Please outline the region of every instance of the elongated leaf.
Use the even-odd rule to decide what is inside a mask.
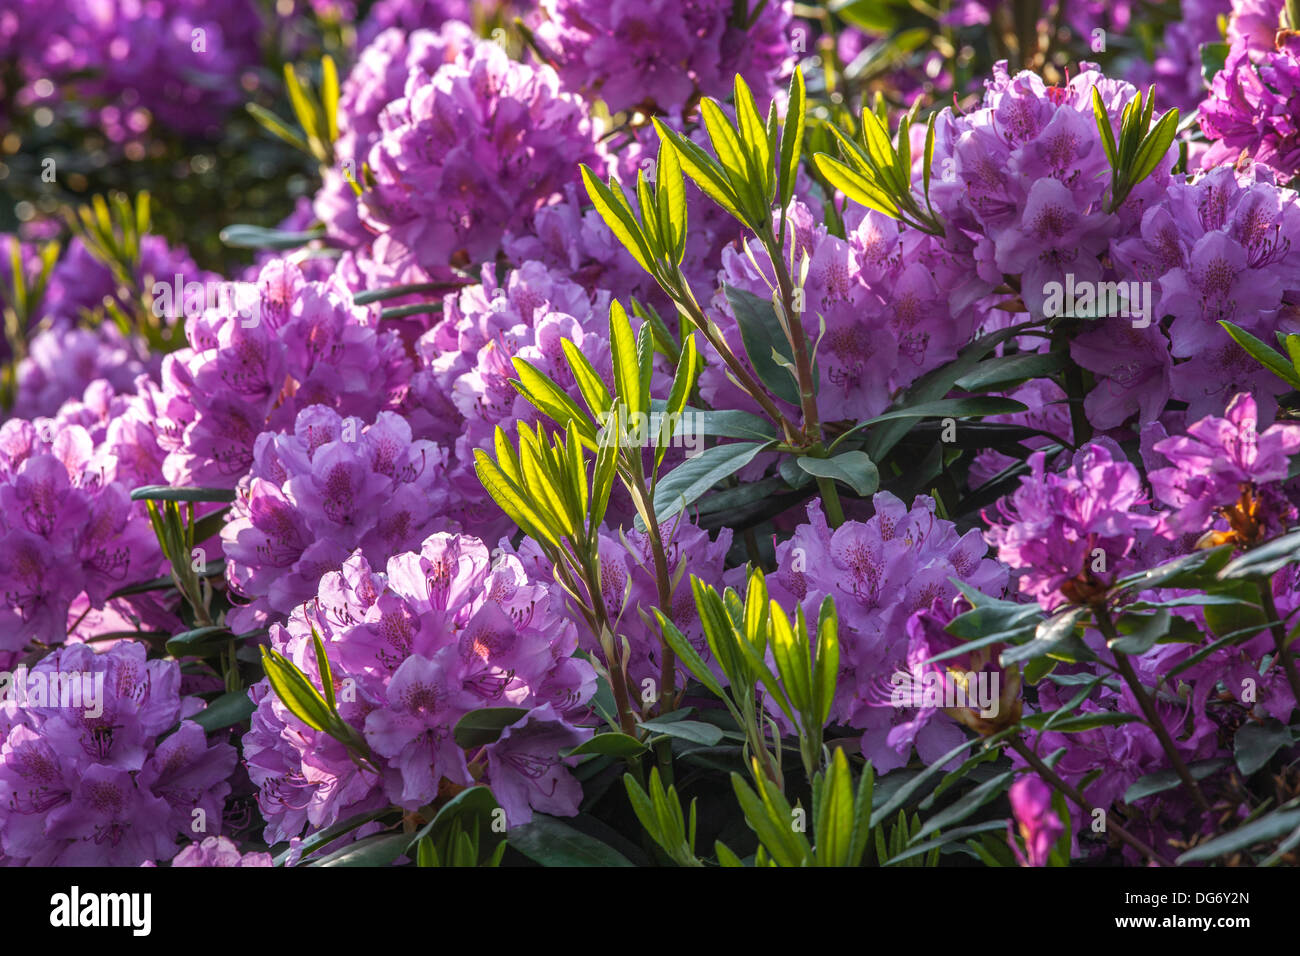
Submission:
[[[1142,655],[1152,648],[1159,639],[1169,632],[1171,625],[1171,615],[1168,610],[1162,608],[1153,615],[1141,617],[1134,622],[1135,626],[1124,636],[1109,643],[1111,650],[1120,653],[1135,655]]]
[[[774,168],[768,132],[758,112],[753,95],[741,74],[737,72],[734,79],[733,101],[738,121],[737,125],[742,147],[748,162],[748,178],[755,186],[766,204],[770,204],[774,196]]]
[[[777,436],[770,422],[756,415],[739,410],[705,410],[686,405],[681,408],[681,414],[690,421],[691,430],[699,435],[731,438],[775,440]],[[669,411],[669,403],[662,400],[651,400],[651,411],[664,412]]]
[[[768,447],[768,442],[738,442],[712,447],[679,465],[659,481],[655,487],[653,504],[658,521],[663,521],[679,513],[717,483],[743,468]]]
[[[1108,112],[1096,86],[1092,90],[1092,102],[1094,115],[1097,127],[1101,136],[1103,148],[1112,170],[1117,169],[1118,165],[1118,153]]]
[[[557,818],[536,812],[531,822],[508,830],[508,843],[512,848],[545,867],[569,866],[580,867],[629,867],[634,866],[625,856],[606,844],[577,830]]]
[[[1238,768],[1244,776],[1250,776],[1265,766],[1279,749],[1292,746],[1295,740],[1290,729],[1274,719],[1264,724],[1248,723],[1239,728],[1234,739],[1234,759]]]
[[[323,867],[379,867],[391,865],[407,851],[410,840],[409,835],[385,833],[370,836],[335,851],[308,865]]]
[[[909,844],[921,840],[938,830],[963,821],[981,807],[1001,795],[1014,779],[1015,771],[1008,770],[990,779],[931,817],[925,822],[921,829],[911,836]]]
[[[142,500],[182,502],[219,502],[226,503],[235,501],[236,493],[234,489],[199,487],[186,488],[161,485],[141,486],[131,491],[130,499],[134,501]]]
[[[804,79],[800,68],[796,64],[789,86],[788,104],[780,143],[780,201],[782,209],[787,207],[793,196],[801,156],[805,129],[806,99]]]
[[[733,773],[731,777],[733,788],[750,827],[754,830],[763,846],[778,865],[785,867],[799,867],[811,862],[811,848],[802,834],[795,832],[791,824],[793,819],[792,808],[780,793],[766,786],[762,773],[756,773],[756,779],[762,791],[761,796],[748,786],[739,774]]]
[[[594,446],[596,431],[595,423],[577,403],[547,375],[522,358],[515,356],[511,360],[519,379],[511,383],[528,401],[563,428],[572,423],[577,426],[580,434]]]
[[[595,755],[606,755],[620,757],[628,757],[635,756],[646,751],[646,745],[629,735],[617,732],[608,732],[596,735],[574,748],[568,751],[567,756]]]
[[[1252,579],[1260,579],[1270,577],[1284,566],[1300,559],[1300,530],[1294,530],[1271,541],[1250,550],[1230,561],[1219,571],[1218,576],[1221,580]]]
[[[503,730],[526,716],[528,712],[527,708],[509,707],[491,707],[473,710],[464,715],[457,723],[453,731],[453,737],[457,745],[465,749],[471,749],[490,744],[498,740]]]
[[[723,290],[737,322],[746,353],[759,379],[773,394],[795,406],[801,405],[798,384],[784,365],[793,365],[789,344],[778,320],[772,303],[746,291],[723,284]],[[793,328],[795,334],[803,334],[801,325],[796,322]],[[774,354],[780,356],[780,363],[774,358]]]
[[[263,667],[272,689],[295,717],[314,729],[328,733],[336,725],[336,718],[325,700],[302,672],[290,661],[266,646],[261,646]]]
[[[680,264],[684,255],[688,224],[688,217],[683,174],[676,149],[669,144],[661,143],[657,161],[656,192],[660,229],[666,240],[666,246],[674,263]]]
[[[1177,130],[1179,115],[1178,109],[1172,109],[1165,113],[1142,142],[1134,158],[1131,185],[1135,186],[1142,182],[1159,164],[1172,144]],[[1148,109],[1154,102],[1153,96],[1148,102]]]
[[[752,181],[745,151],[735,129],[721,108],[709,97],[701,101],[701,114],[713,149],[725,173],[728,183],[740,201],[740,209],[744,214],[746,223],[752,223],[753,215],[759,206],[765,206],[761,183]]]
[[[1221,320],[1219,324],[1227,331],[1234,341],[1259,362],[1293,388],[1300,389],[1300,376],[1293,363],[1288,362],[1268,345],[1245,330],[1225,320]]]
[[[580,392],[595,418],[599,421],[611,408],[613,399],[606,385],[587,358],[573,342],[566,338],[561,340],[561,345]]]
[[[877,467],[866,454],[860,451],[852,451],[839,454],[832,458],[816,458],[805,456],[797,457],[797,464],[804,471],[815,476],[840,481],[852,488],[856,494],[865,497],[874,493],[879,485],[879,473]]]
[[[1085,613],[1081,608],[1069,608],[1038,624],[1033,640],[1021,645],[1007,649],[1000,656],[1000,662],[1004,667],[1022,661],[1032,660],[1050,653],[1074,636],[1076,626]]]
[[[838,160],[824,153],[817,153],[814,157],[814,164],[829,183],[853,201],[895,219],[900,219],[899,209],[889,193],[874,180],[861,173],[850,168]]]
[[[1176,861],[1179,865],[1188,863],[1215,859],[1230,854],[1246,850],[1253,846],[1287,835],[1300,825],[1300,810],[1287,810],[1270,813],[1254,821],[1204,843],[1180,855]]]
[[[652,121],[661,140],[672,144],[684,171],[710,199],[739,221],[746,222],[740,208],[741,201],[728,182],[721,166],[702,149],[685,137],[664,125],[656,116]]]
[[[723,731],[714,725],[698,721],[684,720],[676,721],[648,720],[640,722],[638,726],[653,733],[666,735],[706,746],[715,746],[723,740]]]
[[[211,733],[230,726],[241,723],[250,717],[256,708],[244,690],[227,692],[208,703],[204,710],[190,718],[201,726],[206,732]]]
[[[681,662],[685,665],[694,677],[719,699],[726,700],[726,694],[721,683],[713,673],[692,644],[658,608],[654,608],[653,612],[659,624],[665,640]]]
[[[635,414],[646,410],[640,403],[642,393],[639,370],[640,366],[636,340],[624,308],[617,300],[612,300],[610,307],[609,327],[616,396],[621,399],[631,413]]]
[[[1055,350],[1044,353],[1022,353],[986,359],[978,364],[972,371],[955,382],[956,387],[968,391],[977,391],[1005,386],[1028,379],[1046,377],[1071,364],[1066,350]]]
[[[602,183],[585,164],[581,164],[580,169],[589,196],[602,219],[637,262],[647,273],[654,275],[655,271],[652,265],[653,256],[641,226],[627,210],[625,201],[621,202],[613,193],[612,188]],[[622,189],[615,184],[614,188]]]

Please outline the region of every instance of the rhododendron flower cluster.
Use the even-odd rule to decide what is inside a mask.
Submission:
[[[473,32],[464,23],[449,19],[438,32],[422,28],[408,34],[397,29],[386,29],[367,45],[341,88],[338,114],[339,134],[334,143],[335,165],[325,172],[323,186],[315,198],[314,213],[326,224],[331,234],[352,244],[362,244],[372,236],[362,225],[354,183],[360,184],[372,148],[382,137],[380,114],[391,103],[402,98],[411,72],[433,73],[444,63],[455,61],[476,42]]]
[[[835,720],[863,731],[862,751],[879,771],[904,765],[914,743],[923,759],[930,760],[951,748],[958,735],[956,726],[944,720],[923,728],[906,722],[902,731],[895,728],[913,715],[890,705],[890,678],[894,671],[905,671],[908,651],[907,623],[912,614],[929,610],[935,601],[957,597],[954,577],[983,592],[997,594],[1005,587],[1006,571],[986,556],[987,548],[976,529],[960,535],[952,523],[936,516],[934,501],[921,495],[910,507],[885,491],[873,497],[874,515],[865,522],[849,521],[832,530],[816,502],[808,506],[809,523],[798,526],[790,539],[777,547],[778,571],[769,578],[769,591],[776,599],[801,606],[813,617],[826,594],[835,598],[842,634]]]
[[[158,544],[129,497],[130,488],[117,478],[118,459],[102,445],[97,446],[85,428],[44,418],[34,422],[11,418],[0,430],[0,590],[6,595],[0,625],[0,651],[17,651],[33,639],[47,645],[60,643],[66,634],[70,604],[83,592],[93,606],[102,606],[110,593],[125,585],[154,575],[159,566]]]
[[[658,0],[649,3],[605,2],[594,0],[545,0],[539,5],[544,16],[534,30],[548,57],[555,59],[564,87],[602,98],[612,112],[634,109],[670,113],[678,112],[700,96],[726,95],[737,72],[758,91],[770,92],[790,66],[790,4],[782,0],[757,6],[721,0],[696,0],[686,5]]]
[[[95,125],[114,143],[140,139],[156,121],[175,133],[211,135],[219,131],[225,114],[238,105],[240,73],[257,65],[261,18],[256,5],[246,0],[217,4],[196,0],[153,0],[147,3],[115,1],[101,4],[63,2],[39,5],[19,2],[9,13],[15,21],[0,34],[7,63],[13,63],[22,87],[10,92],[26,110],[54,107],[71,112],[73,105],[62,100],[86,100],[100,104],[92,114]]]
[[[298,721],[264,683],[250,692],[258,708],[243,747],[272,843],[298,836],[306,825],[319,829],[360,811],[393,803],[413,811],[435,799],[442,785],[469,786],[477,780],[491,785],[512,826],[528,822],[534,810],[563,816],[576,813],[580,791],[559,751],[580,744],[591,732],[583,728],[596,678],[589,665],[573,656],[577,631],[560,613],[552,587],[529,576],[517,557],[504,553],[494,563],[486,546],[473,537],[437,532],[417,550],[389,557],[384,571],[376,571],[359,551],[322,579],[317,597],[294,610],[287,625],[271,627],[271,644],[319,683],[312,643],[313,628],[319,635],[339,688],[339,713],[363,735],[375,764],[356,763],[344,745]],[[457,721],[473,709],[487,706],[520,708],[527,711],[493,743],[467,751],[452,738]]]
[[[158,423],[159,442],[168,452],[163,474],[175,485],[201,484],[232,487],[254,462],[254,441],[266,428],[289,429],[301,409],[320,404],[371,421],[378,411],[398,405],[404,396],[409,363],[397,334],[378,328],[376,311],[354,305],[351,293],[335,280],[308,282],[296,266],[284,260],[268,264],[260,273],[255,294],[245,291],[237,309],[211,309],[186,321],[189,347],[166,357]]]
[[[418,545],[431,532],[449,503],[443,480],[444,452],[433,442],[412,440],[409,425],[393,412],[381,412],[373,424],[341,416],[325,406],[310,406],[299,413],[292,435],[265,431],[256,441],[252,471],[240,482],[240,494],[222,531],[228,578],[233,592],[253,601],[230,617],[232,626],[248,631],[268,614],[283,616],[314,593],[324,572],[336,569],[358,548],[377,562]]]
[[[210,743],[201,727],[190,718],[204,708],[200,699],[180,696],[180,666],[176,661],[147,660],[143,643],[124,642],[98,654],[87,645],[71,645],[51,654],[20,677],[26,678],[24,705],[0,704],[0,848],[4,862],[36,865],[129,866],[173,857],[181,840],[192,839],[194,820],[204,819],[209,832],[219,830],[237,751],[227,743]]]
[[[1005,564],[1020,571],[1020,589],[1050,611],[1064,602],[1085,602],[1092,599],[1133,564],[1128,560],[1139,536],[1157,526],[1157,517],[1137,510],[1145,501],[1140,472],[1111,446],[1095,442],[1078,451],[1066,472],[1059,474],[1046,471],[1044,452],[1035,452],[1029,459],[1030,473],[1012,495],[999,506],[999,516],[990,516],[989,540]],[[994,523],[1000,515],[1005,524]]]
[[[1215,141],[1202,160],[1205,164],[1230,163],[1246,156],[1274,170],[1283,181],[1291,180],[1300,170],[1300,143],[1293,118],[1300,100],[1300,36],[1295,32],[1300,24],[1282,24],[1283,3],[1279,0],[1259,3],[1236,3],[1229,31],[1230,48],[1222,68],[1213,77],[1210,96],[1200,105],[1199,121],[1208,138]]]
[[[416,64],[408,75],[401,97],[388,103],[379,116],[380,136],[366,159],[375,184],[362,195],[362,222],[368,230],[390,234],[424,269],[480,262],[493,256],[506,229],[522,226],[537,209],[549,203],[574,177],[579,162],[602,166],[596,147],[597,130],[581,102],[561,92],[553,71],[544,65],[535,68],[510,60],[498,45],[480,42],[457,60],[430,70],[431,64]]]
[[[1174,436],[1155,443],[1152,449],[1172,463],[1170,467],[1151,471],[1150,479],[1158,497],[1175,510],[1167,519],[1171,530],[1178,533],[1201,532],[1214,528],[1210,540],[1252,545],[1284,531],[1296,520],[1297,509],[1282,491],[1281,484],[1289,475],[1289,457],[1300,451],[1300,424],[1276,424],[1259,432],[1256,401],[1247,393],[1235,395],[1224,417],[1209,416],[1188,427],[1186,436]]]

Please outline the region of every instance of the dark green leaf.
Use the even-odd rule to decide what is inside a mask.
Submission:
[[[205,708],[190,719],[200,725],[206,732],[210,733],[242,722],[250,717],[256,708],[244,690],[227,692],[210,702]]]
[[[1267,842],[1287,834],[1300,825],[1300,810],[1276,811],[1200,845],[1180,855],[1176,861],[1179,865],[1211,859],[1246,850],[1254,845]]]
[[[1273,718],[1264,723],[1258,724],[1248,723],[1239,728],[1234,739],[1234,758],[1239,770],[1246,776],[1250,776],[1265,766],[1277,751],[1284,747],[1289,747],[1295,742],[1290,729]]]
[[[190,502],[233,502],[236,497],[235,489],[214,488],[206,487],[180,488],[163,485],[141,486],[133,490],[130,496],[132,501],[141,500]]]
[[[627,858],[606,844],[575,829],[557,818],[536,812],[531,822],[511,829],[508,833],[509,845],[533,861],[547,867],[573,866],[578,867],[629,867],[634,866]]]
[[[879,473],[877,467],[866,454],[860,451],[848,451],[831,458],[815,458],[807,456],[797,457],[797,464],[805,472],[818,477],[838,480],[849,486],[860,496],[865,497],[874,493],[879,488]]]
[[[493,743],[499,738],[503,730],[526,716],[528,712],[527,708],[509,707],[492,707],[470,711],[457,722],[453,732],[453,736],[457,745],[465,749],[480,747]]]
[[[711,724],[689,720],[669,721],[660,719],[643,721],[638,724],[641,728],[656,734],[663,734],[706,746],[715,746],[724,738],[723,730]]]
[[[593,754],[626,757],[634,756],[647,750],[646,746],[634,737],[618,732],[608,732],[596,735],[569,751],[566,756],[577,756]]]
[[[792,364],[789,344],[778,320],[772,303],[744,290],[724,284],[723,289],[737,322],[746,353],[759,379],[774,395],[795,406],[801,405],[798,385],[789,372],[773,358],[775,352],[784,362]],[[801,324],[792,317],[792,326],[795,334],[803,334]]]
[[[739,442],[712,447],[680,464],[655,485],[653,506],[658,520],[663,521],[679,513],[716,484],[743,468],[769,445],[765,442]]]
[[[1300,530],[1294,530],[1267,543],[1248,551],[1227,563],[1217,575],[1222,580],[1242,579],[1256,579],[1269,577],[1284,566],[1300,559]]]
[[[262,250],[280,250],[295,249],[324,236],[325,232],[323,227],[307,231],[298,232],[267,228],[244,224],[226,226],[219,234],[219,238],[226,245],[237,248],[246,248]]]
[[[410,841],[409,835],[385,833],[369,836],[333,852],[309,865],[324,867],[381,867],[391,865],[406,852]]]

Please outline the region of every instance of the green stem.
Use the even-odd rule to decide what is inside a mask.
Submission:
[[[1174,742],[1137,675],[1127,654],[1120,651],[1113,651],[1116,667],[1135,697],[1151,729],[1158,739],[1176,773],[1202,812],[1208,815],[1212,812],[1210,805],[1177,750]],[[1096,622],[1109,644],[1119,639],[1119,635],[1105,607],[1098,604],[1094,609]]]
[[[785,329],[794,359],[799,388],[805,440],[809,442],[808,454],[820,458],[827,457],[816,398],[817,384],[802,320],[802,313],[794,308],[794,289],[793,280],[786,266],[783,245],[779,244],[769,224],[759,236],[767,251],[775,272],[785,318]],[[833,479],[817,478],[817,484],[826,508],[828,520],[832,528],[837,528],[844,523],[843,509]]]
[[[1268,617],[1270,628],[1278,654],[1292,691],[1296,707],[1300,707],[1300,672],[1298,672],[1294,654],[1288,645],[1284,626],[1282,622],[1272,592],[1270,580],[1262,580],[1258,582],[1258,587],[1264,609]]]
[[[1012,736],[1007,743],[1038,773],[1042,779],[1069,799],[1086,815],[1091,814],[1094,808],[1089,806],[1081,793],[1067,783],[1042,761],[1024,742],[1020,737]],[[1139,853],[1161,866],[1173,865],[1144,842],[1130,833],[1116,821],[1110,811],[1102,809],[1106,817],[1108,830],[1115,833],[1118,838],[1129,845]]]

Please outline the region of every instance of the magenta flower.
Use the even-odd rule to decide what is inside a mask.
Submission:
[[[261,270],[256,291],[244,289],[233,310],[212,309],[187,320],[188,347],[165,358],[156,421],[159,444],[168,454],[163,469],[169,484],[234,487],[254,463],[254,442],[264,430],[286,431],[292,428],[299,412],[311,405],[324,405],[371,422],[379,411],[398,407],[404,399],[410,368],[400,337],[378,328],[378,310],[354,306],[351,295],[335,277],[325,282],[307,282],[298,268],[285,260],[275,260]]]
[[[120,642],[99,655],[86,645],[70,645],[44,658],[33,669],[15,671],[27,696],[8,722],[0,717],[0,729],[9,728],[0,746],[0,848],[7,859],[29,865],[130,866],[173,856],[178,839],[191,840],[196,832],[218,831],[237,753],[226,743],[209,743],[201,727],[187,719],[204,708],[200,700],[180,697],[180,667],[176,661],[146,660],[144,644]],[[179,728],[159,742],[159,737],[179,722]]]
[[[1052,806],[1052,789],[1035,775],[1024,775],[1011,785],[1009,794],[1016,826],[1025,849],[1023,854],[1016,839],[1012,824],[1008,821],[1008,840],[1020,864],[1027,867],[1045,867],[1051,852],[1064,827]]]
[[[669,113],[679,112],[697,96],[727,97],[736,73],[741,73],[762,102],[766,102],[791,65],[791,45],[786,32],[791,23],[790,3],[779,0],[759,6],[748,2],[738,6],[729,0],[694,0],[686,4],[665,0],[645,2],[589,0],[541,0],[545,18],[533,26],[539,41],[556,60],[564,87],[603,99],[612,113],[632,109]]]
[[[496,43],[479,43],[457,60],[430,70],[417,65],[408,76],[403,97],[390,102],[380,114],[381,136],[366,158],[376,184],[363,195],[362,221],[369,230],[391,234],[426,270],[493,260],[506,230],[518,228],[576,179],[579,162],[599,169],[605,166],[596,149],[595,130],[581,102],[559,91],[554,71],[548,66],[533,67],[511,60]]]
[[[271,854],[263,852],[253,852],[241,854],[236,844],[226,836],[210,836],[181,850],[171,861],[172,867],[269,867],[273,866]]]
[[[1156,527],[1157,517],[1137,510],[1146,503],[1138,470],[1109,445],[1095,442],[1080,449],[1065,472],[1048,473],[1043,451],[1029,456],[1030,474],[1022,478],[1018,489],[998,504],[998,513],[1006,522],[999,525],[990,514],[983,515],[990,525],[986,537],[1004,564],[1020,571],[1020,590],[1050,611],[1065,603],[1088,602],[1101,593],[1132,564],[1130,556],[1139,535]]]
[[[1255,398],[1242,392],[1232,399],[1224,418],[1209,416],[1188,427],[1186,436],[1167,437],[1153,446],[1172,466],[1152,471],[1149,477],[1158,498],[1176,511],[1166,519],[1175,533],[1212,531],[1214,544],[1231,541],[1248,547],[1284,530],[1295,519],[1296,509],[1281,493],[1280,484],[1289,474],[1289,457],[1300,450],[1300,425],[1278,423],[1260,432]]]
[[[1207,136],[1216,142],[1205,158],[1205,163],[1232,162],[1247,157],[1276,171],[1281,179],[1290,181],[1300,170],[1300,133],[1295,119],[1300,103],[1300,35],[1291,30],[1278,32],[1265,49],[1252,49],[1244,37],[1234,42],[1223,68],[1214,76],[1211,94],[1200,106],[1200,123]]]
[[[18,650],[31,639],[50,645],[62,642],[68,630],[70,604],[84,593],[90,605],[101,607],[110,593],[127,584],[157,575],[162,559],[142,506],[129,501],[129,488],[117,479],[117,460],[104,446],[96,447],[85,427],[44,418],[34,423],[12,418],[0,430],[0,589],[7,599],[0,611],[0,650]]]
[[[273,625],[270,642],[320,686],[312,643],[312,627],[320,634],[331,663],[342,718],[363,735],[377,765],[361,768],[341,743],[298,722],[263,682],[249,692],[258,709],[243,742],[249,774],[257,787],[269,843],[280,842],[367,810],[394,804],[413,811],[435,799],[443,783],[464,787],[480,782],[496,789],[512,826],[527,819],[529,808],[562,815],[577,813],[577,791],[546,740],[580,742],[586,733],[576,728],[589,716],[586,706],[597,686],[589,664],[574,657],[578,636],[549,577],[532,577],[517,557],[504,552],[493,561],[486,546],[472,537],[440,533],[427,537],[420,550],[389,557],[385,572],[376,572],[359,551],[321,578],[317,597],[295,609],[286,626]],[[519,707],[530,711],[492,751],[465,751],[454,742],[453,729],[466,713],[482,707]]]
[[[549,702],[531,710],[517,722],[504,729],[499,739],[484,748],[493,795],[504,809],[509,825],[522,825],[531,821],[534,810],[554,815],[569,816],[582,801],[582,786],[569,771],[570,762],[561,756],[561,751],[575,747],[591,737],[591,729],[574,727],[558,714]]]
[[[267,619],[285,616],[297,605],[313,595],[324,572],[336,570],[359,547],[375,564],[418,545],[441,520],[450,502],[442,482],[445,453],[432,442],[412,440],[409,425],[397,414],[382,411],[373,424],[341,416],[324,406],[312,406],[300,412],[292,435],[265,432],[257,439],[253,471],[240,483],[239,494],[222,533],[222,545],[227,561],[227,578],[234,592],[252,602],[231,613],[230,623],[239,631],[254,629]]]
[[[936,600],[949,601],[959,593],[949,579],[958,578],[987,593],[1001,593],[1006,581],[1005,570],[986,557],[988,549],[976,529],[960,535],[952,523],[936,517],[931,498],[919,495],[911,508],[890,493],[880,492],[873,497],[875,513],[867,522],[847,521],[832,533],[816,500],[808,505],[809,523],[798,527],[791,539],[777,547],[778,571],[767,578],[770,595],[790,609],[798,603],[814,621],[825,595],[834,597],[839,618],[841,666],[833,721],[862,730],[862,752],[880,773],[906,764],[915,741],[924,759],[934,759],[955,744],[959,730],[945,719],[927,729],[895,730],[915,716],[891,705],[890,673],[905,669],[909,643],[906,624],[914,612],[930,609]]]

